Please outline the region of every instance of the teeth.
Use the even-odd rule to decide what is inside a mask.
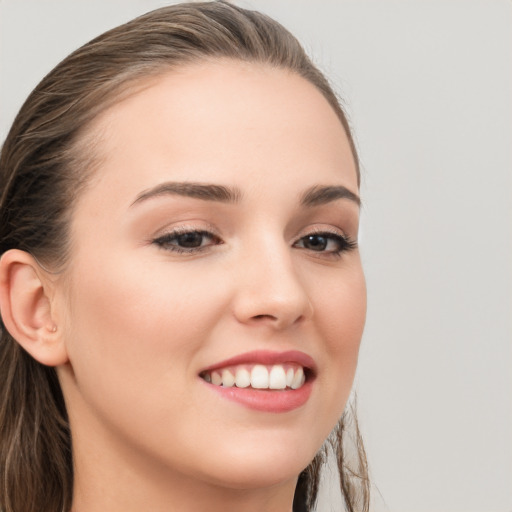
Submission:
[[[289,368],[286,373],[286,386],[290,388],[293,381],[294,373],[293,368]]]
[[[269,389],[286,389],[286,376],[283,366],[277,365],[272,367],[269,376]]]
[[[251,386],[256,389],[267,389],[269,386],[269,375],[268,371],[266,367],[261,365],[255,365],[251,372]]]
[[[236,377],[235,382],[237,387],[241,388],[245,388],[251,385],[251,376],[248,370],[244,368],[238,368],[236,372]]]
[[[303,385],[305,381],[305,378],[304,373],[302,368],[299,368],[295,373],[292,383],[290,387],[293,389],[297,389]]]
[[[235,378],[232,373],[228,370],[223,370],[222,373],[222,385],[225,387],[233,387],[235,383]]]
[[[222,376],[217,372],[213,372],[211,375],[211,380],[212,384],[219,386],[222,384]]]
[[[267,366],[258,364],[251,367],[248,365],[243,365],[205,373],[202,376],[205,381],[217,386],[244,388],[281,390],[290,389],[297,389],[304,385],[306,378],[302,367],[295,365],[291,366],[289,363],[284,365],[277,365]]]

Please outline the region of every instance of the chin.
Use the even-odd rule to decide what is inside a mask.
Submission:
[[[308,463],[300,466],[294,465],[284,465],[278,464],[277,467],[270,467],[275,465],[275,461],[271,459],[267,459],[267,464],[255,466],[253,465],[240,464],[235,467],[226,468],[223,476],[219,478],[220,473],[215,473],[215,477],[209,479],[212,484],[222,487],[231,489],[248,490],[266,488],[277,486],[290,481],[295,481],[302,470],[306,467]]]
[[[304,445],[291,447],[281,444],[277,444],[264,449],[260,446],[256,446],[252,449],[246,446],[242,449],[235,450],[231,449],[228,454],[220,455],[219,451],[215,459],[216,463],[208,468],[209,480],[214,484],[233,489],[252,489],[275,486],[296,479],[300,473],[313,459],[317,450],[313,449],[307,450]]]

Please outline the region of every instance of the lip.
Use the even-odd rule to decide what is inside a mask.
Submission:
[[[275,390],[261,390],[249,388],[225,387],[217,386],[207,382],[199,377],[200,381],[211,390],[224,399],[235,402],[247,408],[259,411],[273,413],[282,413],[291,411],[300,407],[306,403],[311,394],[317,370],[315,362],[310,356],[302,352],[293,350],[281,352],[267,351],[251,351],[216,363],[203,369],[200,373],[213,371],[224,367],[242,364],[256,364],[269,365],[289,363],[295,363],[301,365],[306,371],[307,379],[303,386],[297,389]]]
[[[253,364],[272,365],[288,363],[295,363],[300,365],[314,374],[316,374],[316,364],[312,357],[300,351],[294,350],[280,352],[263,350],[258,350],[241,354],[228,359],[224,360],[202,369],[199,373],[212,371],[229,366],[233,366],[243,364]]]

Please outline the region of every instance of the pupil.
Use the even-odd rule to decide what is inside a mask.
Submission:
[[[190,248],[197,247],[201,246],[202,240],[202,234],[198,233],[186,233],[179,236],[177,240],[180,246]]]
[[[327,241],[326,237],[321,236],[317,235],[309,235],[311,236],[307,236],[304,244],[306,248],[318,251],[325,250],[328,241]]]

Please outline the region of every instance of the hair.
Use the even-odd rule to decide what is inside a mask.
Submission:
[[[320,91],[336,113],[346,132],[352,151],[359,181],[359,162],[347,118],[327,80],[307,56],[297,39],[278,23],[265,15],[220,1],[182,4],[157,9],[103,34],[76,50],[53,69],[30,94],[14,121],[0,154],[0,255],[12,248],[27,251],[48,268],[59,272],[69,258],[69,227],[73,204],[95,169],[95,143],[86,129],[93,120],[135,86],[147,79],[184,65],[219,59],[227,59],[263,64],[292,72],[306,79]],[[0,511],[5,512],[67,512],[72,507],[73,465],[70,429],[65,404],[55,369],[42,365],[25,352],[0,323]],[[369,510],[369,481],[365,454],[354,414],[355,464],[346,454],[346,430],[348,418],[346,411],[327,442],[298,479],[293,506],[294,512],[312,511],[316,502],[322,468],[330,450],[336,459],[342,496],[348,512]]]

